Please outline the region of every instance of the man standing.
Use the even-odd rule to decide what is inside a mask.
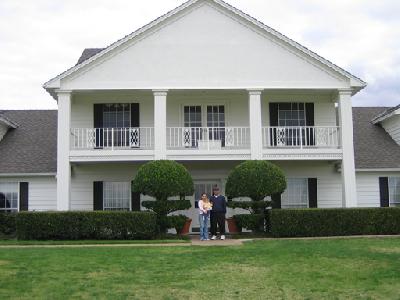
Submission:
[[[217,224],[221,236],[221,240],[225,240],[225,225],[226,205],[226,201],[224,196],[220,195],[220,191],[218,187],[214,187],[213,190],[213,194],[210,199],[211,204],[212,202],[211,219],[211,232],[212,236],[211,240],[216,240],[217,236]]]

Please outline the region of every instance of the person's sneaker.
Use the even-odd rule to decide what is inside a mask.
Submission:
[[[206,241],[210,241],[209,237],[208,239],[207,237]]]
[[[204,241],[206,239],[202,238],[201,237],[200,241]]]
[[[211,240],[216,240],[217,237],[214,235],[211,237]]]
[[[221,235],[221,240],[225,240],[225,235]]]

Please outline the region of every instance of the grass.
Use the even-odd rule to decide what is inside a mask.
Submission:
[[[121,299],[127,298],[138,299],[319,299],[323,298],[336,299],[399,299],[400,281],[400,239],[395,238],[365,239],[303,240],[275,240],[248,242],[242,246],[226,247],[212,247],[110,248],[66,248],[46,249],[42,248],[0,249],[0,299],[16,298],[21,299],[43,298],[48,299],[78,298]]]

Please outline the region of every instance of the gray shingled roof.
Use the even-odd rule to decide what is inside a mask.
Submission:
[[[377,125],[372,124],[372,119],[389,108],[385,107],[355,107],[353,110],[354,138],[355,158],[355,164],[357,169],[391,168],[400,168],[400,146],[388,135],[384,129]]]
[[[100,52],[106,48],[85,48],[80,57],[76,65],[78,65],[86,60]]]
[[[11,110],[9,111],[0,111],[3,116],[19,125],[17,129],[10,129],[3,139],[0,142],[0,174],[19,173],[56,173],[57,139],[57,111],[53,110]],[[354,135],[355,161],[357,169],[396,168],[400,168],[400,146],[395,143],[383,128],[371,123],[372,119],[387,108],[383,107],[357,107],[353,109]]]
[[[20,125],[15,129],[10,129],[0,142],[0,174],[17,173],[56,173],[57,143],[57,110],[8,110],[6,111],[0,111],[6,118]]]

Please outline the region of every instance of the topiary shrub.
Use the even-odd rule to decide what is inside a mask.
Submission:
[[[159,228],[161,232],[165,232],[169,226],[166,218],[167,214],[177,210],[181,210],[190,208],[190,202],[182,200],[184,196],[194,195],[194,187],[192,178],[190,174],[184,166],[174,161],[164,160],[155,161],[149,162],[140,167],[132,184],[133,191],[154,197],[157,200],[146,202],[143,205],[156,213],[158,221]],[[168,200],[169,197],[173,197],[178,195],[183,202],[175,201]]]
[[[281,194],[286,188],[286,179],[284,173],[278,166],[266,161],[256,160],[251,161],[245,161],[234,168],[229,175],[226,184],[226,193],[229,198],[245,197],[249,197],[252,201],[232,201],[228,202],[228,207],[235,208],[240,208],[248,210],[252,214],[256,214],[260,216],[265,216],[265,209],[271,205],[271,201],[263,201],[267,196],[271,196],[275,194]],[[254,231],[265,231],[265,226],[264,222],[260,223],[255,222],[251,229]]]
[[[170,228],[177,228],[171,225],[168,219],[173,216],[168,216],[170,213],[181,210],[186,210],[191,208],[191,202],[188,200],[169,200],[167,201],[143,201],[142,206],[156,213],[158,217],[158,223],[161,228],[169,229]]]
[[[282,193],[286,188],[286,179],[284,173],[278,166],[266,161],[256,160],[245,161],[234,168],[229,175],[226,184],[226,193],[229,198],[244,197],[248,197],[255,201],[262,201],[265,197]]]

